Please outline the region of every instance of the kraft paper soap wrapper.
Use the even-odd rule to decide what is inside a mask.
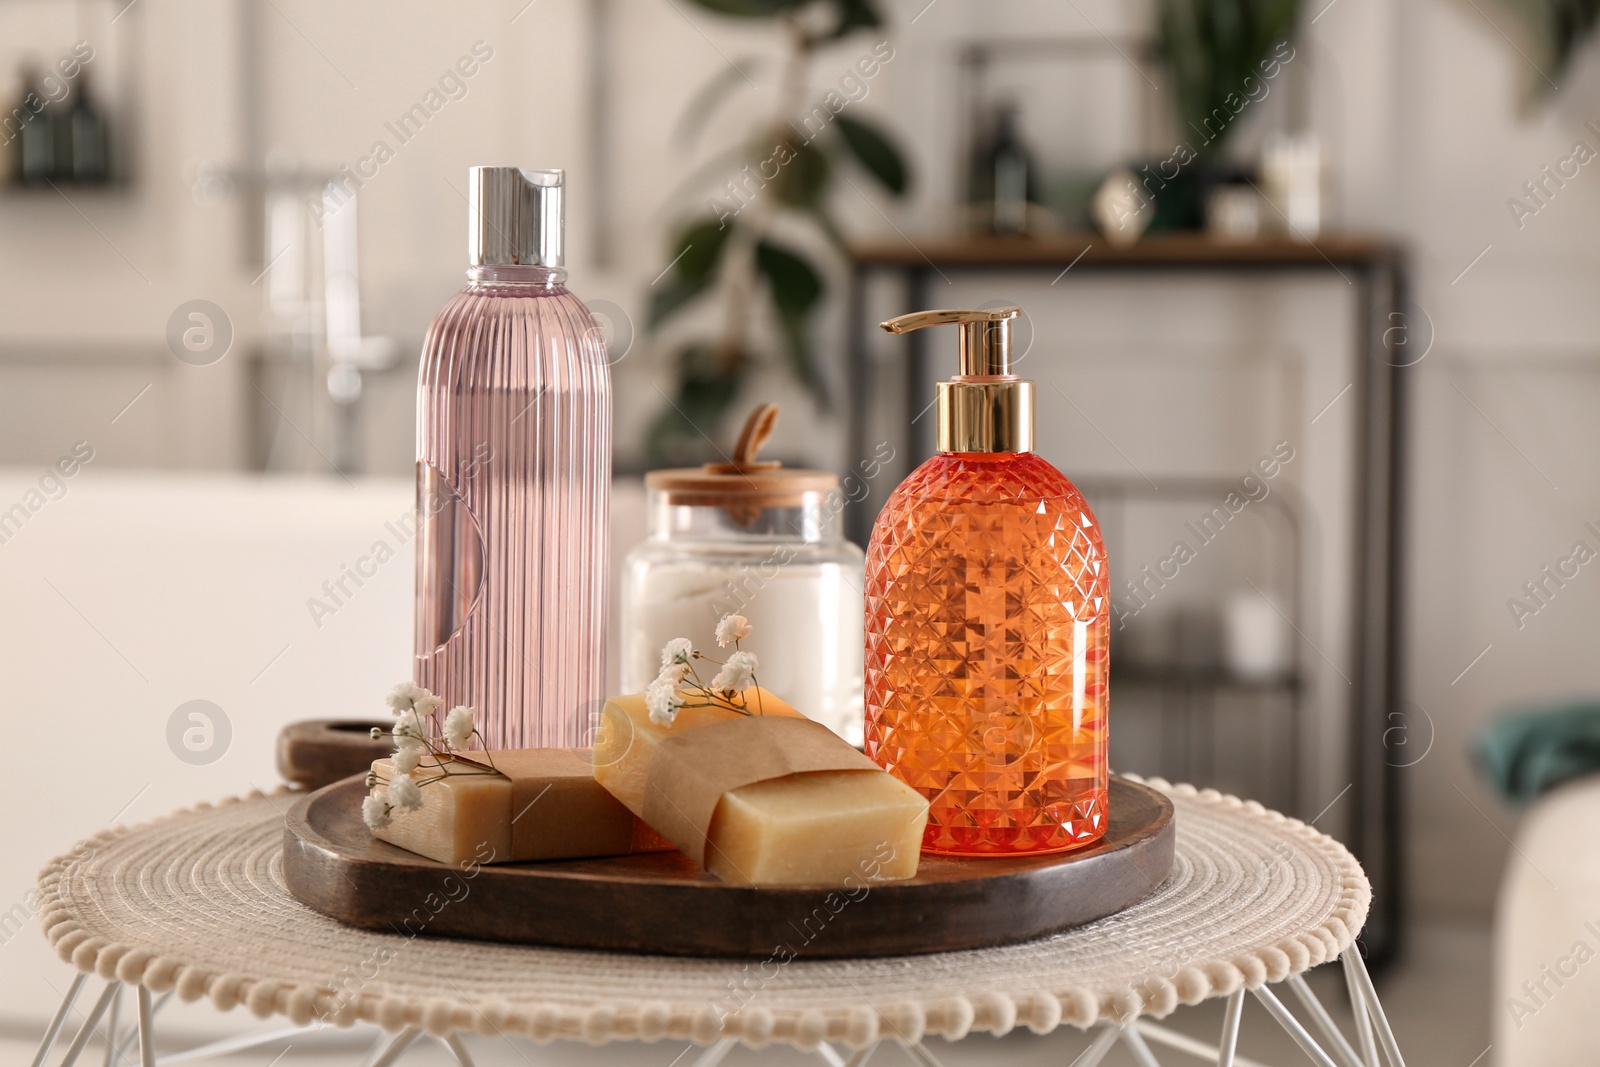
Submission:
[[[616,695],[605,703],[594,750],[596,779],[621,802],[698,861],[699,867],[724,882],[752,886],[836,886],[862,879],[890,881],[915,877],[929,801],[772,693],[751,686],[740,703],[755,714],[706,701],[684,703],[670,725],[651,718],[645,693]]]
[[[663,739],[650,766],[642,815],[645,822],[703,868],[712,819],[724,794],[748,785],[798,774],[833,771],[865,771],[883,773],[881,768],[821,724],[805,718],[755,715],[703,726]]]
[[[509,836],[509,854],[495,856],[490,863],[522,862],[623,855],[639,852],[670,850],[674,847],[597,784],[592,777],[592,758],[589,749],[519,749],[452,753],[454,761],[479,769],[498,771],[498,777],[509,784],[509,798],[502,817],[510,826],[497,832]],[[436,807],[442,798],[429,796],[455,782],[484,781],[480,779],[447,778],[423,788],[423,808],[414,812],[396,812],[394,826],[401,830],[400,823],[428,819],[430,800]],[[437,773],[438,765],[425,763],[414,775],[425,780]],[[387,759],[374,762],[373,770],[386,782],[389,772]],[[402,835],[384,832],[376,834],[381,840]],[[407,848],[405,841],[391,841]]]

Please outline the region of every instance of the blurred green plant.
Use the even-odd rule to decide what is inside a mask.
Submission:
[[[1201,157],[1216,155],[1232,131],[1233,121],[1251,90],[1247,79],[1261,80],[1261,64],[1275,47],[1289,38],[1299,16],[1300,0],[1158,0],[1158,47],[1172,77],[1175,103],[1180,121],[1198,138],[1190,143]]]
[[[691,0],[707,11],[751,21],[765,20],[781,27],[787,46],[780,65],[778,105],[773,114],[692,177],[684,189],[706,208],[678,226],[669,248],[670,264],[652,287],[648,324],[654,332],[687,310],[714,298],[722,302],[722,324],[715,338],[684,340],[671,353],[676,375],[672,395],[649,426],[645,445],[652,463],[689,463],[708,458],[711,442],[753,370],[767,358],[756,332],[758,307],[770,310],[781,362],[822,411],[830,406],[825,377],[817,362],[811,325],[827,291],[823,273],[807,254],[775,236],[795,221],[819,234],[840,258],[848,254],[845,238],[830,209],[830,194],[843,165],[856,165],[891,195],[904,196],[911,182],[904,157],[889,134],[858,115],[843,112],[861,97],[831,87],[819,102],[811,97],[810,75],[817,50],[883,24],[876,0]],[[754,86],[750,73],[764,69],[758,60],[733,61],[694,96],[677,128],[678,138],[691,145],[705,129],[718,108],[738,91]],[[864,87],[868,67],[857,64],[846,75]],[[890,59],[877,50],[862,63],[880,65]]]
[[[1593,32],[1600,19],[1600,0],[1499,0],[1498,8],[1513,22],[1512,33],[1521,32],[1533,57],[1522,55],[1534,69],[1528,75],[1525,103],[1530,107],[1549,97],[1563,79],[1577,50]]]

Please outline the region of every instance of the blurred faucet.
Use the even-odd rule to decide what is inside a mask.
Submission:
[[[398,347],[392,338],[363,335],[359,279],[357,199],[327,175],[269,167],[264,181],[267,339],[259,389],[264,423],[270,426],[264,464],[267,470],[319,470],[350,474],[362,469],[360,404],[366,375],[387,370],[397,362]]]
[[[246,219],[243,254],[264,285],[267,323],[264,345],[251,367],[252,404],[257,416],[253,446],[257,465],[267,470],[353,473],[365,466],[360,445],[361,407],[365,378],[395,366],[399,348],[391,338],[365,336],[362,331],[356,196],[346,176],[304,167],[282,151],[270,149],[266,137],[263,23],[272,0],[240,0],[236,25],[238,136],[233,160],[197,159],[187,163],[186,174],[197,202],[236,200]]]
[[[381,372],[396,365],[399,345],[390,337],[363,335],[361,325],[357,213],[358,199],[344,196],[342,190],[329,183],[323,187],[324,211],[322,218],[324,339],[327,357],[326,390],[334,412],[331,449],[334,467],[347,472],[360,464],[357,407],[363,388],[363,372]]]

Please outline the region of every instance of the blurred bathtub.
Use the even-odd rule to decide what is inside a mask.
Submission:
[[[400,521],[412,511],[410,481],[132,473],[90,465],[71,478],[39,485],[44,470],[0,470],[0,662],[10,754],[0,787],[0,1014],[7,1028],[43,1025],[71,971],[51,955],[28,912],[35,874],[45,861],[111,822],[137,823],[204,800],[277,785],[272,743],[282,724],[301,718],[381,716],[387,687],[409,675],[414,552]],[[230,740],[218,722],[203,764],[181,744],[169,746],[169,722],[181,704],[207,700],[222,710]],[[635,480],[615,487],[612,568],[644,530],[643,490]],[[195,726],[183,716],[178,731]]]

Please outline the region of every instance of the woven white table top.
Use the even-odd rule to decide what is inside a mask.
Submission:
[[[1154,895],[1121,913],[1060,935],[1008,947],[895,958],[760,963],[656,957],[445,940],[356,930],[312,912],[288,895],[281,875],[282,816],[298,795],[253,796],[170,816],[140,828],[108,830],[43,870],[39,912],[50,943],[78,968],[195,1000],[206,996],[223,1011],[243,1003],[256,1015],[422,1027],[440,1035],[458,1030],[592,1041],[674,1038],[708,1044],[722,1037],[811,1048],[824,1039],[862,1048],[880,1039],[1006,1031],[1020,1024],[1042,1033],[1064,1023],[1082,1027],[1104,1017],[1123,1021],[1284,978],[1336,957],[1360,931],[1370,903],[1370,885],[1349,851],[1316,830],[1251,802],[1154,780],[1176,803],[1178,833],[1173,874]]]

